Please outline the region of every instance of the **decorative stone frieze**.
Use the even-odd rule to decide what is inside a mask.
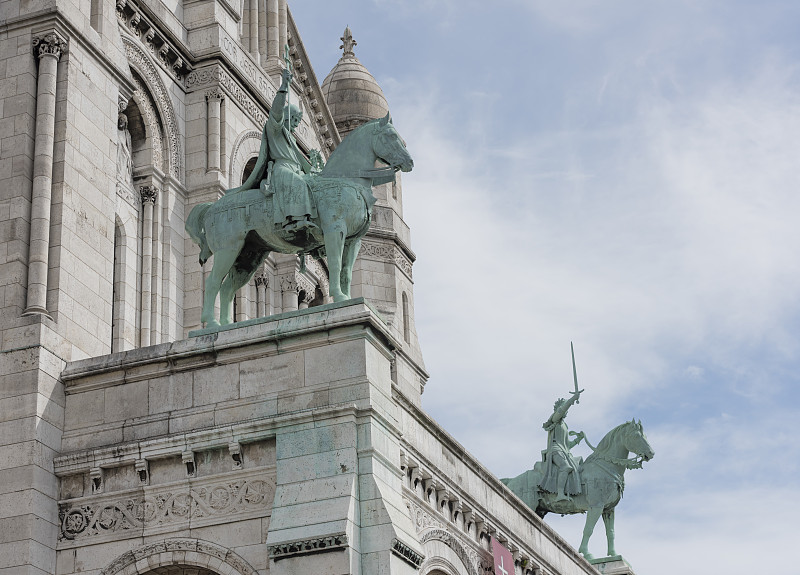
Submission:
[[[392,544],[392,552],[394,553],[413,566],[418,569],[423,562],[425,558],[424,556],[418,553],[410,547],[397,539],[393,539]]]
[[[277,561],[292,556],[342,549],[348,546],[348,539],[345,533],[294,541],[270,546],[268,548],[269,557]]]
[[[241,107],[255,122],[259,127],[263,126],[268,116],[261,108],[248,94],[247,90],[243,89],[235,79],[218,64],[193,71],[186,76],[185,83],[187,91],[193,91],[211,84],[215,84],[223,88],[233,100],[237,102]]]
[[[41,58],[46,55],[54,56],[58,60],[67,49],[68,41],[55,32],[51,31],[43,35],[33,37],[32,43],[38,57]]]
[[[205,484],[193,485],[189,488],[173,486],[168,489],[149,491],[147,495],[137,494],[124,497],[82,498],[78,500],[63,502],[59,507],[60,530],[59,539],[73,540],[112,534],[135,534],[135,530],[147,528],[198,520],[202,518],[215,518],[266,510],[271,507],[275,490],[274,479],[251,478],[229,481],[210,481]]]
[[[359,252],[358,257],[366,257],[393,262],[410,278],[412,278],[413,267],[411,263],[399,247],[389,244],[362,240]]]

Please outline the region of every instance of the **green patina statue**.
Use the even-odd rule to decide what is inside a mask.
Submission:
[[[327,258],[331,298],[336,302],[349,299],[353,265],[359,249],[361,238],[369,228],[374,200],[371,187],[393,181],[398,170],[409,172],[413,167],[413,161],[389,116],[368,122],[350,133],[334,151],[323,168],[320,152],[312,150],[308,159],[298,146],[293,133],[302,118],[300,109],[288,103],[288,87],[292,76],[290,70],[286,69],[263,131],[260,152],[254,170],[242,186],[229,190],[218,201],[199,204],[192,209],[186,221],[186,231],[201,249],[199,259],[202,266],[213,255],[212,269],[206,281],[201,321],[209,327],[231,324],[234,293],[247,283],[270,251]],[[213,317],[216,295],[220,295],[220,321]],[[376,160],[380,160],[386,167],[375,168]]]
[[[547,449],[542,452],[542,461],[535,463],[534,468],[516,477],[500,480],[542,518],[548,513],[569,514],[586,513],[587,517],[579,550],[587,559],[594,559],[588,549],[588,541],[601,514],[605,525],[609,556],[616,556],[614,537],[614,511],[623,494],[625,470],[642,468],[642,462],[654,458],[654,452],[646,438],[641,423],[634,420],[621,424],[608,433],[595,448],[587,440],[586,444],[594,451],[585,461],[572,455],[570,449],[586,438],[583,432],[569,432],[564,420],[570,406],[578,402],[582,390],[578,390],[573,352],[573,369],[575,388],[569,400],[560,399],[555,403],[554,412],[542,426],[548,431]],[[634,453],[636,457],[629,459],[629,453]]]

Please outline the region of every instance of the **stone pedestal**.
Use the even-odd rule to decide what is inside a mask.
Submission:
[[[601,558],[595,558],[588,561],[603,575],[636,575],[628,562],[620,555]]]
[[[78,557],[85,569],[107,569],[164,552],[153,541],[179,545],[170,538],[197,537],[197,541],[182,540],[181,545],[205,546],[202,540],[223,542],[256,573],[341,575],[382,573],[388,575],[416,573],[424,553],[402,497],[400,407],[392,395],[392,364],[397,343],[379,317],[361,299],[237,323],[223,329],[193,331],[187,340],[76,362],[68,365],[62,376],[66,389],[65,451],[71,452],[55,461],[56,474],[60,477],[61,558]],[[125,520],[100,522],[102,513]]]

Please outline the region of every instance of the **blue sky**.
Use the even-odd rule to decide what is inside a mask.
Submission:
[[[415,170],[404,178],[405,220],[411,226],[414,252],[416,325],[430,375],[423,406],[497,476],[513,476],[531,467],[544,445],[543,423],[556,400],[572,389],[569,342],[574,340],[583,398],[567,417],[572,429],[584,429],[594,444],[613,426],[633,417],[641,418],[657,457],[642,470],[627,472],[625,496],[617,512],[617,548],[641,575],[675,573],[800,573],[792,556],[800,513],[800,449],[798,445],[800,358],[800,224],[800,34],[800,2],[705,0],[604,1],[342,1],[327,3],[293,0],[290,5],[320,82],[339,58],[339,38],[348,23],[358,43],[356,54],[383,86],[397,127],[415,159]],[[584,518],[547,517],[548,522],[577,547]],[[597,556],[605,551],[601,527],[589,546]]]

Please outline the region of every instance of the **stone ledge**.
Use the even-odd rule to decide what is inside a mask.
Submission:
[[[286,352],[293,347],[289,339],[314,334],[325,334],[325,339],[319,341],[309,340],[297,349],[326,344],[337,338],[329,332],[333,330],[362,325],[369,328],[336,334],[342,339],[367,338],[381,344],[387,354],[400,346],[376,311],[362,297],[351,300],[250,320],[216,328],[208,328],[191,332],[188,339],[68,363],[61,376],[68,394],[79,386],[82,391],[143,379],[150,379],[181,371],[217,365]],[[220,352],[235,350],[230,357],[220,357]],[[265,350],[263,344],[273,343],[274,348]],[[245,349],[259,344],[259,349]]]

